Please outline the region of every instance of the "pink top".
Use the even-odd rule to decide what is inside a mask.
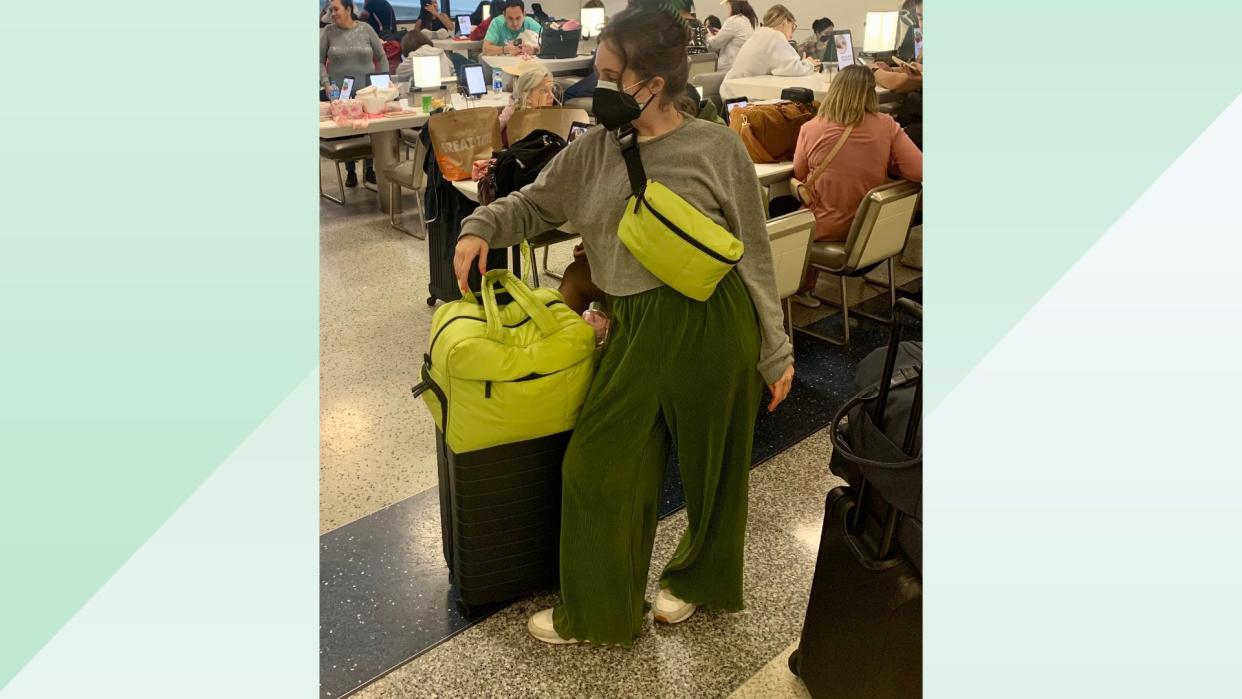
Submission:
[[[851,134],[845,145],[814,184],[815,203],[811,208],[816,220],[816,240],[842,241],[846,239],[858,206],[868,191],[890,179],[890,175],[916,182],[922,182],[922,153],[890,115],[868,113]],[[845,129],[842,125],[815,118],[801,127],[794,158],[794,176],[804,182],[832,149]]]

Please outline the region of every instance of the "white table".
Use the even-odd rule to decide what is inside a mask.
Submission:
[[[586,71],[590,70],[594,60],[591,55],[562,59],[536,58],[532,59],[540,64],[552,75],[563,75]],[[497,55],[499,56],[482,56],[481,60],[494,70],[504,70],[513,66],[526,61],[522,58],[515,56]]]
[[[334,138],[363,135],[368,135],[371,139],[380,205],[381,210],[385,213],[402,211],[400,197],[393,198],[386,174],[387,170],[398,161],[399,130],[409,128],[421,128],[428,122],[428,115],[419,108],[413,108],[398,115],[368,120],[364,127],[358,128],[339,126],[333,120],[320,121],[319,138]],[[455,93],[447,96],[454,109],[464,109],[468,107],[491,107],[500,109],[509,103],[509,94],[489,94],[469,103],[462,97]],[[416,104],[424,93],[411,93],[410,102]],[[442,97],[443,93],[432,93]]]
[[[762,185],[767,186],[792,178],[794,166],[792,161],[783,161],[785,162],[774,163],[754,164],[757,177]]]
[[[783,89],[790,87],[804,87],[813,90],[816,100],[822,100],[826,95],[831,79],[830,75],[825,73],[813,73],[806,76],[794,77],[772,76],[770,75],[731,79],[723,82],[721,97],[725,99],[726,89],[731,96],[740,97],[744,96],[753,100],[772,99],[779,99]],[[887,95],[890,91],[877,85],[876,94],[882,97]]]
[[[462,53],[469,57],[472,53],[477,53],[481,51],[483,42],[480,40],[467,40],[459,41],[451,39],[432,40],[432,45],[437,48],[447,51]]]
[[[763,164],[754,164],[756,174],[761,184],[767,186],[788,180],[792,177],[794,167],[791,161],[777,163]],[[453,182],[454,187],[472,201],[478,202],[478,183],[470,180]]]

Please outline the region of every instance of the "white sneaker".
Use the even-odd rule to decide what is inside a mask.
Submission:
[[[661,588],[652,606],[653,614],[656,621],[666,624],[675,624],[686,620],[696,612],[697,605],[686,602],[676,597],[666,589]]]
[[[802,306],[809,308],[817,308],[822,305],[821,301],[816,298],[810,293],[801,293],[793,296],[792,300]]]
[[[579,642],[574,639],[566,639],[559,636],[554,627],[553,620],[553,609],[549,608],[532,615],[528,621],[528,630],[531,635],[541,641],[552,644],[572,644]]]

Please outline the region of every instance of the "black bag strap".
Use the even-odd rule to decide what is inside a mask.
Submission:
[[[647,179],[640,155],[637,131],[631,126],[627,126],[618,134],[618,139],[630,182],[632,195],[636,197],[635,212],[637,212],[639,203],[643,200]]]

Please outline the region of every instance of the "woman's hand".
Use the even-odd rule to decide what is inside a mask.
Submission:
[[[459,288],[464,292],[468,290],[468,279],[472,263],[477,257],[479,274],[484,274],[486,270],[486,263],[489,244],[482,238],[471,234],[460,238],[455,248],[454,261],[455,274],[459,284]]]
[[[790,392],[794,375],[794,368],[791,364],[785,371],[780,379],[775,383],[768,386],[772,398],[768,406],[768,410],[770,413],[775,411],[778,406],[783,402]]]

